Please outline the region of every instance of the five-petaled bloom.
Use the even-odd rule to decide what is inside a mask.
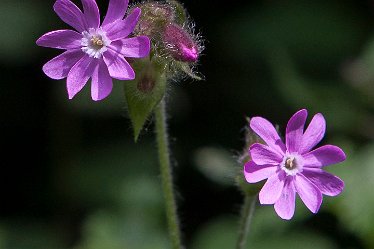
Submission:
[[[267,179],[259,194],[259,199],[261,204],[274,204],[275,211],[282,219],[291,219],[294,213],[295,207],[295,196],[297,192],[303,202],[313,213],[317,213],[322,202],[322,194],[333,196],[340,194],[344,187],[344,182],[337,177],[322,170],[322,167],[341,162],[346,158],[345,154],[339,147],[331,145],[326,145],[318,148],[311,151],[312,148],[320,142],[324,135],[326,125],[324,117],[320,114],[316,114],[311,121],[304,133],[304,127],[307,116],[307,111],[303,109],[294,114],[289,121],[286,128],[286,144],[283,143],[273,125],[265,119],[260,117],[255,117],[250,120],[250,126],[253,131],[262,138],[267,145],[256,143],[250,146],[249,150],[251,161],[247,162],[244,167],[244,176],[249,183],[254,183],[262,180]]]
[[[150,50],[150,40],[145,36],[126,38],[132,33],[136,26],[141,13],[140,9],[136,8],[123,20],[128,6],[128,0],[110,0],[107,13],[101,25],[100,24],[100,15],[98,7],[95,0],[82,0],[83,12],[73,3],[69,0],[57,0],[54,5],[54,9],[58,16],[66,23],[73,27],[77,31],[69,30],[59,30],[50,32],[44,35],[37,40],[37,45],[42,46],[66,50],[65,52],[49,61],[43,66],[43,70],[46,75],[53,79],[62,79],[67,77],[67,89],[70,100],[82,89],[90,77],[91,79],[91,95],[93,100],[100,100],[106,97],[110,94],[113,85],[112,78],[123,80],[131,80],[135,78],[135,72],[124,57],[139,58],[147,56]]]

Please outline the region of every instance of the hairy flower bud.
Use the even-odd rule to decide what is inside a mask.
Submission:
[[[191,35],[180,26],[172,23],[167,25],[164,32],[163,37],[164,42],[166,46],[165,47],[166,49],[173,58],[179,61],[188,62],[197,62],[199,55],[199,47],[194,40]]]

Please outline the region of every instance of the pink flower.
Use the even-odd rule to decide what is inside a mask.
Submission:
[[[123,20],[128,4],[128,0],[110,0],[107,13],[101,25],[100,24],[100,15],[98,7],[95,0],[82,0],[83,12],[73,3],[69,0],[57,0],[54,5],[54,9],[58,16],[66,23],[73,27],[77,31],[71,30],[60,30],[49,32],[38,39],[36,43],[40,46],[61,49],[66,51],[48,62],[43,66],[43,70],[46,75],[53,79],[62,79],[67,77],[67,89],[70,100],[81,90],[91,77],[91,93],[92,99],[96,101],[101,100],[109,95],[113,87],[112,78],[123,80],[131,80],[135,78],[135,72],[124,57],[139,58],[147,56],[150,50],[150,40],[145,36],[141,36],[128,38],[135,28],[141,13],[140,9],[136,8]]]
[[[330,196],[335,196],[341,193],[344,187],[344,182],[337,177],[322,170],[322,167],[341,162],[346,159],[345,153],[338,147],[331,145],[326,145],[318,148],[311,151],[311,149],[321,141],[324,135],[326,125],[324,117],[320,114],[316,114],[307,128],[304,133],[304,127],[307,116],[307,111],[303,109],[294,114],[288,122],[286,130],[286,144],[283,143],[273,125],[265,119],[260,117],[255,117],[250,120],[250,126],[254,132],[262,138],[267,145],[256,143],[250,147],[249,152],[252,160],[246,163],[244,167],[244,176],[249,183],[254,183],[262,180],[267,179],[259,194],[259,199],[261,204],[274,204],[275,211],[282,219],[291,219],[294,213],[295,207],[295,197],[297,193],[310,211],[317,213],[322,202],[322,194]]]

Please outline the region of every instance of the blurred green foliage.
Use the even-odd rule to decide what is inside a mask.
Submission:
[[[327,135],[323,142],[339,145],[347,152],[347,162],[326,169],[342,178],[346,184],[344,192],[339,197],[325,197],[320,214],[312,215],[298,199],[295,218],[289,222],[279,219],[271,206],[257,206],[247,248],[374,248],[374,196],[372,192],[374,177],[374,90],[374,43],[372,30],[374,6],[367,1],[237,1],[216,6],[212,12],[211,1],[184,1],[206,39],[206,55],[202,57],[201,67],[207,81],[196,84],[168,84],[168,95],[172,138],[172,149],[178,165],[175,170],[178,188],[182,226],[186,232],[185,238],[188,248],[197,249],[234,248],[238,223],[237,218],[240,208],[240,193],[233,185],[235,176],[241,169],[234,158],[243,145],[240,129],[246,125],[245,116],[261,115],[280,125],[282,131],[290,115],[300,108],[308,108],[310,115],[321,111],[327,120]],[[0,214],[0,249],[166,249],[168,244],[156,154],[153,141],[152,122],[147,123],[138,143],[134,145],[129,120],[124,117],[123,83],[116,82],[111,96],[98,104],[90,100],[88,86],[72,101],[67,100],[64,82],[48,80],[41,72],[41,65],[59,52],[35,47],[35,41],[40,35],[54,29],[67,28],[52,12],[53,1],[5,1],[0,4],[0,67],[4,89],[0,92],[2,121],[2,148],[16,147],[26,153],[44,143],[41,160],[37,161],[33,153],[18,165],[14,163],[18,158],[2,162],[4,172],[11,167],[32,173],[30,186],[41,186],[28,191],[20,172],[10,178],[32,197],[12,207],[17,211]],[[42,128],[41,134],[48,138],[43,143],[28,137]],[[4,197],[3,207],[11,205],[11,198],[26,198],[16,191],[19,196]],[[107,6],[106,1],[100,1],[100,6]],[[2,191],[12,192],[11,186]]]

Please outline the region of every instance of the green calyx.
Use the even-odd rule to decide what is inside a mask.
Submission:
[[[125,83],[125,94],[128,111],[131,121],[134,133],[134,138],[136,142],[145,123],[153,111],[155,106],[160,102],[164,95],[166,90],[166,80],[164,66],[151,59],[148,56],[148,58],[136,61],[133,65],[136,72],[136,78],[133,80]]]

